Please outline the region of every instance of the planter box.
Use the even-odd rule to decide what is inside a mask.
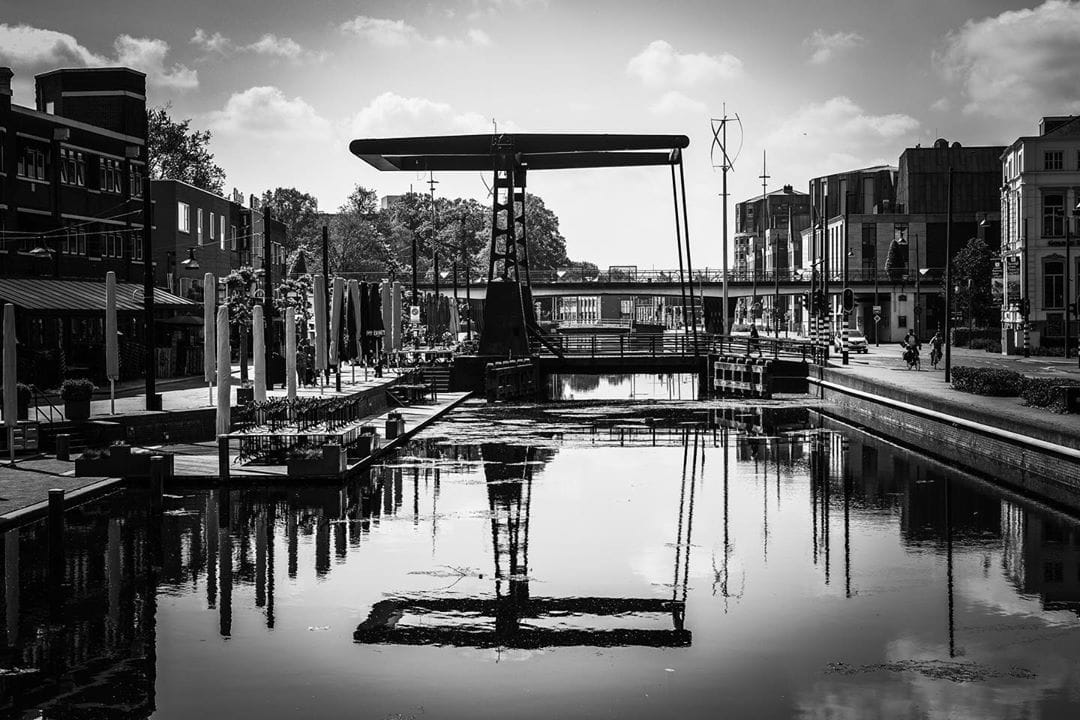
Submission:
[[[81,477],[89,476],[96,477],[148,478],[150,474],[150,460],[155,454],[144,452],[132,453],[132,447],[125,445],[114,445],[109,450],[109,455],[95,458],[86,458],[80,457],[75,460],[75,475]],[[164,461],[164,476],[169,477],[173,476],[173,456],[169,454],[162,454]]]
[[[249,388],[241,387],[236,390],[237,405],[240,406],[254,402],[254,388]]]
[[[404,421],[400,413],[389,413],[385,423],[385,436],[388,441],[396,438],[400,435],[404,433],[405,427]]]
[[[87,420],[90,415],[90,400],[80,401],[76,401],[72,400],[64,402],[64,410],[65,416],[68,420],[77,421]]]
[[[347,455],[344,449],[338,445],[326,445],[322,448],[322,458],[288,458],[287,463],[287,475],[292,478],[313,477],[336,477],[345,472],[346,468]]]

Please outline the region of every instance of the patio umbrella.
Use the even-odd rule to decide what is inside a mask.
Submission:
[[[284,317],[286,348],[285,358],[286,364],[286,378],[287,396],[289,400],[295,400],[297,388],[296,365],[296,338],[295,317],[296,313],[294,307],[285,307],[284,312]]]
[[[226,434],[230,431],[231,417],[231,364],[229,336],[229,314],[227,305],[222,305],[217,312],[217,404],[216,427],[218,435]]]
[[[117,320],[116,273],[110,270],[106,275],[105,347],[106,357],[106,372],[110,385],[110,413],[115,415],[115,381],[119,375],[118,335]]]
[[[14,437],[17,418],[17,372],[15,322],[15,306],[9,303],[4,305],[3,330],[3,420],[8,432],[8,444],[11,463],[14,467]]]
[[[402,301],[401,284],[398,280],[392,284],[391,297],[391,326],[393,346],[393,350],[400,350],[402,346]]]
[[[342,360],[340,350],[340,343],[343,329],[342,324],[342,306],[344,299],[344,291],[345,287],[344,278],[337,276],[333,278],[331,303],[331,324],[329,338],[329,364],[335,368],[340,377],[340,367]]]
[[[368,318],[370,322],[367,327],[372,341],[371,351],[372,355],[378,355],[382,346],[382,342],[378,339],[384,335],[384,321],[382,311],[382,292],[380,283],[371,283],[369,287]]]
[[[208,385],[209,403],[213,405],[213,395],[212,388],[217,371],[215,329],[216,280],[212,273],[205,273],[203,284],[204,324],[204,379]]]
[[[316,275],[314,279],[314,304],[315,326],[315,368],[318,373],[327,370],[327,336],[328,332],[326,310],[326,278],[322,275]]]
[[[384,327],[383,346],[384,352],[390,351],[394,349],[393,342],[393,323],[391,315],[392,309],[392,284],[388,281],[383,281],[380,285],[380,301],[381,319]]]
[[[363,332],[363,322],[361,302],[360,297],[360,283],[355,279],[351,279],[348,284],[348,294],[350,307],[352,311],[353,347],[357,357],[363,362],[362,342]]]
[[[262,304],[255,304],[252,309],[253,356],[254,400],[261,403],[266,401],[266,372],[265,349],[265,332],[263,310]]]

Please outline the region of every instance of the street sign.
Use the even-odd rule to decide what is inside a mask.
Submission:
[[[883,317],[879,314],[875,314],[874,317],[875,323],[879,323]]]
[[[882,311],[882,306],[878,305],[873,305],[872,308],[872,312],[876,315],[880,315]]]
[[[419,324],[420,320],[420,307],[416,305],[411,305],[409,311],[409,322],[413,324]]]

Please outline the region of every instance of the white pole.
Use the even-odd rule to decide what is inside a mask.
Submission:
[[[110,413],[115,415],[115,380],[119,375],[118,336],[116,290],[116,273],[110,270],[106,275],[105,343],[106,359],[106,372],[110,385]]]
[[[348,297],[354,311],[354,325],[355,347],[356,357],[358,361],[363,362],[362,345],[363,320],[361,316],[360,288],[358,280],[351,279],[348,284]],[[355,370],[356,362],[354,362],[352,370],[353,382],[355,385]]]
[[[254,396],[255,402],[266,402],[266,377],[264,319],[262,304],[256,304],[252,309],[253,355]]]
[[[216,423],[217,435],[227,434],[230,430],[231,420],[231,373],[229,331],[229,315],[227,305],[222,305],[217,312],[217,410]]]
[[[315,370],[322,377],[327,369],[327,337],[328,333],[326,311],[326,278],[322,275],[316,275],[314,279],[314,303],[315,325]]]
[[[344,278],[337,276],[333,278],[331,301],[331,325],[328,337],[329,343],[329,364],[335,368],[336,375],[340,378],[341,363],[340,350],[340,340],[343,324],[342,307],[345,287]]]
[[[7,302],[4,306],[3,325],[3,399],[3,420],[8,432],[8,443],[11,465],[15,466],[14,432],[17,421],[17,373],[15,315],[15,306]]]
[[[295,400],[297,391],[296,362],[296,342],[295,311],[294,307],[286,307],[284,311],[284,321],[286,340],[286,380],[287,396],[290,401]]]
[[[213,387],[217,370],[215,329],[216,315],[216,283],[215,276],[211,273],[205,273],[203,284],[204,323],[204,379],[208,385],[209,404],[214,406]]]

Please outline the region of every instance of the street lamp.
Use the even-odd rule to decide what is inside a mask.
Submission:
[[[191,270],[196,270],[200,268],[200,265],[195,257],[195,248],[188,248],[188,258],[180,262],[180,265],[185,268]]]

